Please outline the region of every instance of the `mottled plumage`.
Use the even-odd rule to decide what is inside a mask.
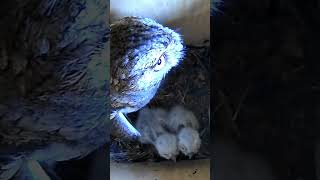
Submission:
[[[155,95],[164,77],[170,69],[178,64],[182,60],[184,47],[183,48],[182,40],[179,34],[168,28],[163,26],[156,22],[148,18],[132,17],[126,17],[111,24],[111,61],[110,65],[111,71],[111,83],[110,92],[112,117],[118,113],[130,113],[138,110],[145,106]]]
[[[108,29],[106,22],[108,5],[107,1],[93,0],[59,1],[51,0],[30,0],[22,1],[15,0],[2,2],[0,22],[1,26],[0,33],[0,174],[0,179],[6,179],[12,176],[22,176],[23,165],[31,158],[36,162],[52,164],[57,161],[62,161],[74,158],[81,158],[106,143],[108,139],[108,130],[109,112],[107,106],[108,77],[106,74],[107,60],[105,52]]]
[[[118,21],[111,25],[111,105],[113,109],[119,112],[128,113],[138,110],[147,104],[155,94],[163,78],[168,71],[179,63],[183,55],[183,47],[181,37],[175,32],[170,29],[163,26],[150,19],[133,17],[128,17]]]

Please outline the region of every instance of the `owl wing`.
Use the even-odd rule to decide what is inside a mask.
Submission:
[[[108,4],[105,0],[66,1],[46,0],[37,2],[29,1],[19,1],[7,5],[7,11],[2,11],[3,15],[0,22],[7,25],[8,29],[1,29],[0,47],[1,51],[0,60],[0,118],[1,154],[12,153],[30,152],[36,149],[40,149],[53,142],[64,143],[71,143],[80,140],[89,140],[85,144],[90,144],[94,147],[106,140],[108,113],[106,107],[107,82],[108,78],[106,71],[108,66],[106,55],[103,50],[106,45],[108,29],[106,25],[107,15],[106,11]],[[103,134],[101,138],[94,137]],[[20,152],[9,151],[13,149]],[[2,148],[9,146],[13,148]]]

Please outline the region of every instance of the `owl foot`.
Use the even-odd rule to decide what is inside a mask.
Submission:
[[[114,117],[112,123],[112,129],[111,131],[113,136],[117,137],[118,138],[134,141],[138,140],[141,135],[130,123],[124,115],[123,113],[117,113]]]

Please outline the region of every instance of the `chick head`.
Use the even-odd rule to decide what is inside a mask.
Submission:
[[[189,127],[185,127],[180,130],[178,134],[178,148],[182,153],[190,158],[199,151],[201,143],[201,140],[198,131],[197,131],[194,129]]]
[[[176,161],[176,157],[178,154],[179,153],[177,145],[177,137],[174,135],[169,133],[165,133],[156,138],[155,145],[159,155],[164,158],[170,160]]]

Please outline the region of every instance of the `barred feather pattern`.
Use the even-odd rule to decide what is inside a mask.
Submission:
[[[97,0],[77,0],[73,1],[65,0],[16,0],[12,1],[5,1],[1,8],[0,27],[0,179],[8,179],[18,173],[19,160],[31,158],[40,162],[62,161],[74,158],[81,158],[106,143],[108,139],[109,112],[107,108],[108,78],[106,74],[107,62],[105,51],[109,39],[106,19],[108,19],[106,11],[109,5],[107,1]]]
[[[165,27],[155,21],[148,18],[138,17],[126,17],[111,24],[111,54],[110,56],[111,60],[110,64],[111,70],[111,85],[110,89],[111,97],[111,111],[114,112],[128,113],[136,111],[143,107],[153,98],[166,74],[174,67],[180,63],[184,55],[184,48],[183,41],[179,34],[167,27]],[[163,60],[159,63],[159,59]]]

